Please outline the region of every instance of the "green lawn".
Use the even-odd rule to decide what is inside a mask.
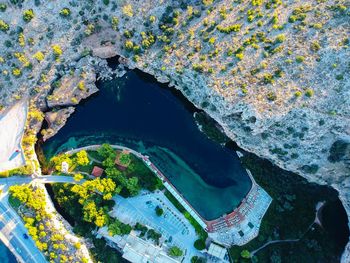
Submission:
[[[101,162],[103,161],[103,158],[99,155],[97,151],[87,151],[89,157],[91,157]]]
[[[10,195],[9,198],[9,200],[8,200],[11,206],[16,210],[18,209],[18,208],[21,204],[21,203],[18,199],[13,197]]]

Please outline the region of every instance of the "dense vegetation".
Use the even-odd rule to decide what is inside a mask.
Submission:
[[[80,196],[72,191],[73,186],[68,184],[53,184],[52,186],[54,194],[54,198],[58,203],[59,207],[55,207],[63,211],[69,221],[73,225],[75,234],[90,239],[95,246],[90,251],[96,261],[106,262],[107,263],[122,262],[120,254],[115,250],[108,246],[104,240],[105,239],[98,239],[92,233],[96,228],[96,224],[84,216],[84,206],[79,203]],[[114,204],[114,201],[108,200],[102,200],[104,199],[97,196],[94,200],[96,207],[104,212],[110,211]],[[107,213],[103,215],[110,222],[112,234],[117,232],[115,224],[117,221],[110,218]],[[123,230],[119,230],[124,232],[124,225]]]
[[[73,243],[65,238],[65,229],[56,227],[58,226],[50,219],[54,216],[46,211],[46,199],[44,190],[42,188],[25,185],[19,186],[10,186],[10,204],[18,211],[24,222],[29,234],[32,238],[37,246],[51,262],[56,262],[65,263],[72,262],[78,259],[82,262],[88,262],[88,259],[84,257],[78,256],[77,251],[81,246],[80,242]]]
[[[235,262],[250,262],[249,253],[271,240],[296,239],[301,238],[300,242],[273,244],[257,252],[252,260],[255,262],[283,262],[290,263],[298,262],[302,263],[325,262],[338,262],[345,245],[345,243],[340,245],[338,240],[328,229],[324,229],[315,224],[308,232],[309,225],[315,220],[315,206],[318,201],[326,201],[332,206],[337,200],[337,193],[330,188],[309,183],[301,177],[276,167],[267,161],[258,158],[252,154],[246,153],[243,159],[243,163],[245,167],[251,170],[258,184],[262,186],[274,199],[269,209],[263,219],[258,237],[242,247],[235,246],[230,249],[230,253]]]
[[[112,236],[129,234],[133,228],[140,231],[140,236],[152,240],[158,244],[161,234],[155,231],[139,224],[132,226],[123,223],[108,214],[111,210],[115,203],[112,199],[113,195],[120,194],[126,197],[137,195],[142,188],[153,191],[161,187],[161,183],[151,171],[146,167],[142,161],[129,153],[117,151],[107,144],[103,144],[97,151],[81,151],[73,155],[63,154],[53,157],[50,161],[51,168],[60,171],[63,161],[68,162],[71,168],[70,172],[76,178],[81,169],[91,172],[93,166],[98,165],[103,167],[105,171],[102,177],[86,181],[81,184],[72,185],[68,184],[55,184],[52,186],[55,200],[67,218],[74,226],[74,231],[77,235],[89,238],[96,245],[92,252],[96,260],[100,260],[104,262],[120,262],[120,255],[110,248],[106,247],[105,241],[97,239],[90,233],[98,227],[108,226],[108,233]],[[125,165],[125,169],[118,169],[115,163],[117,156],[119,161]],[[98,252],[101,249],[110,253],[112,258],[108,259],[106,255]],[[80,176],[77,181],[82,179]],[[90,159],[95,160],[90,162]]]

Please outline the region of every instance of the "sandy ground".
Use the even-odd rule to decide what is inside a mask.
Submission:
[[[0,116],[0,172],[17,168],[24,165],[25,161],[22,148],[21,147],[21,140],[23,135],[27,114],[28,108],[28,104],[27,100],[21,100],[2,114]],[[20,153],[15,151],[20,148]]]

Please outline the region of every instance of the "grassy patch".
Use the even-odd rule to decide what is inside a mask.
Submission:
[[[165,195],[169,200],[185,217],[191,224],[195,229],[196,232],[200,238],[201,239],[205,240],[208,236],[207,232],[200,226],[197,222],[186,210],[172,194],[167,190],[165,191]]]
[[[86,151],[88,152],[88,156],[93,158],[94,159],[95,159],[100,162],[104,161],[103,160],[103,157],[100,156],[97,151]]]
[[[16,198],[15,198],[11,195],[10,195],[8,200],[11,206],[16,210],[18,209],[21,204],[21,202]]]
[[[138,178],[140,187],[147,190],[152,191],[162,188],[162,183],[153,173],[143,162],[143,161],[139,159],[133,155],[130,155],[131,159],[131,161],[126,170],[122,171],[123,175],[127,177],[127,178],[136,177]]]

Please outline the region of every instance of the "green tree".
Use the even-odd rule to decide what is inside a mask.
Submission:
[[[176,246],[173,246],[169,249],[168,254],[171,256],[175,257],[179,257],[183,255],[183,251],[180,248]]]
[[[158,216],[162,216],[164,212],[164,210],[160,207],[158,205],[155,209],[155,211],[157,215]]]
[[[105,159],[109,157],[112,157],[113,156],[115,160],[116,154],[116,153],[114,149],[108,144],[102,144],[100,148],[97,150],[99,155]]]
[[[242,258],[247,259],[251,258],[250,257],[250,252],[247,250],[242,250],[240,254]]]
[[[139,193],[140,189],[140,187],[138,183],[138,178],[136,177],[132,177],[128,179],[127,178],[126,184],[125,186],[128,191],[129,192],[131,196],[135,196]]]
[[[194,243],[194,247],[198,250],[202,250],[206,248],[205,241],[202,239],[197,239]]]

